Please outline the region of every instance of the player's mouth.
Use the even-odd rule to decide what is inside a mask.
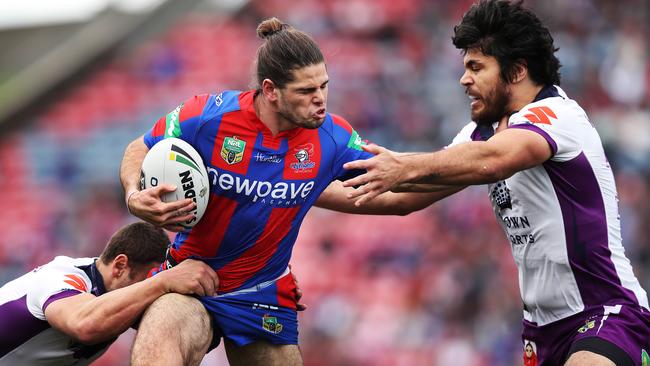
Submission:
[[[477,108],[479,104],[482,100],[480,96],[476,94],[472,93],[467,93],[470,100],[470,107],[473,109]]]
[[[313,117],[318,119],[321,120],[325,118],[326,114],[326,109],[324,108],[319,108],[313,115]]]

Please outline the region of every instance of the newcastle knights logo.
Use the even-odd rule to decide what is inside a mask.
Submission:
[[[220,154],[223,159],[230,165],[238,163],[242,161],[245,149],[246,142],[237,138],[237,135],[232,137],[226,137],[223,143]]]
[[[311,172],[312,168],[314,168],[316,164],[314,161],[311,161],[311,157],[314,153],[314,144],[308,143],[301,146],[294,148],[294,157],[296,158],[296,162],[291,163],[290,166],[294,171],[302,173],[305,172]]]

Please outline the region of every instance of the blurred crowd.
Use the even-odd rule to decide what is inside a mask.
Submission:
[[[0,285],[57,255],[86,256],[98,255],[110,234],[122,224],[133,220],[125,208],[118,176],[119,161],[128,142],[146,131],[155,121],[191,95],[252,87],[252,60],[259,43],[254,30],[260,20],[274,15],[314,36],[324,51],[330,77],[329,110],[348,119],[364,138],[398,151],[428,151],[443,148],[469,119],[469,102],[458,82],[462,69],[462,57],[450,42],[454,27],[473,1],[441,0],[254,0],[229,17],[205,10],[187,15],[172,28],[131,50],[119,52],[59,97],[52,105],[17,131],[0,137],[0,220],[4,224],[0,244]],[[475,187],[407,217],[368,217],[313,210],[303,224],[292,262],[310,308],[300,315],[301,346],[307,366],[458,365],[521,365],[521,307],[516,272],[508,243],[493,217],[485,187]],[[650,289],[650,222],[650,27],[650,5],[647,0],[526,0],[550,28],[559,49],[563,89],[583,106],[599,131],[617,179],[625,249],[645,289]],[[111,365],[128,364],[128,339],[117,343],[97,364]]]

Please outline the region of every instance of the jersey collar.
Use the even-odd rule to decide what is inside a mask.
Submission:
[[[107,292],[105,286],[104,282],[103,277],[97,268],[96,264],[97,258],[96,258],[91,265],[81,266],[78,267],[86,273],[91,280],[92,287],[91,292],[94,296],[99,296]]]

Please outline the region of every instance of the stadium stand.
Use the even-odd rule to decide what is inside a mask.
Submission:
[[[41,85],[34,95],[48,95],[42,101],[35,97],[26,108],[38,112],[7,115],[0,127],[9,126],[0,136],[0,222],[4,223],[0,244],[0,284],[59,254],[81,256],[96,253],[114,228],[133,219],[126,211],[118,178],[119,163],[126,144],[188,96],[224,89],[245,89],[251,84],[250,62],[259,43],[254,32],[257,21],[275,15],[311,33],[323,47],[331,79],[329,110],[345,115],[364,137],[398,151],[436,150],[447,144],[469,117],[467,100],[457,82],[462,70],[461,57],[450,41],[452,28],[472,1],[313,0],[297,2],[286,0],[252,0],[228,15],[218,1],[204,1],[177,11],[160,25],[150,16],[143,20],[149,28],[134,27],[51,85]],[[292,262],[310,308],[301,315],[301,344],[306,366],[457,365],[519,365],[521,357],[519,341],[521,309],[514,265],[505,239],[493,218],[484,187],[476,187],[426,210],[404,217],[364,217],[313,210],[302,229]],[[650,26],[650,5],[644,0],[535,1],[526,1],[547,20],[559,46],[564,89],[584,106],[602,137],[617,177],[625,245],[644,288],[650,288],[650,193]],[[129,340],[128,336],[114,345],[96,365],[128,365]]]

